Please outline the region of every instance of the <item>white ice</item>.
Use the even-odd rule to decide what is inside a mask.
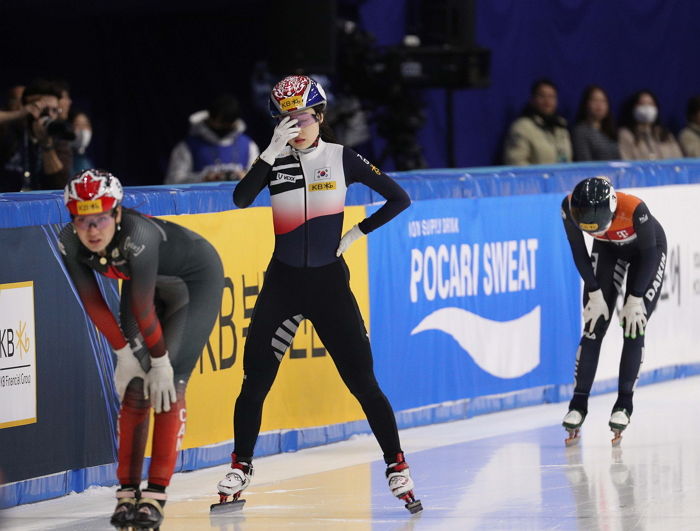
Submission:
[[[413,517],[390,495],[383,476],[384,466],[374,437],[364,436],[332,445],[257,459],[254,481],[245,494],[246,506],[240,513],[210,519],[209,505],[217,501],[214,486],[227,470],[226,466],[173,476],[163,531],[212,529],[232,531],[282,529],[367,530],[463,530],[470,529],[567,530],[700,530],[700,424],[695,417],[700,399],[700,376],[638,388],[635,397],[635,411],[620,448],[612,449],[607,421],[615,398],[612,394],[592,397],[579,446],[566,449],[563,443],[565,433],[559,424],[566,411],[566,403],[542,405],[402,431],[402,443],[425,511]],[[114,506],[114,488],[93,488],[84,493],[2,511],[0,527],[10,530],[109,530],[108,517]]]

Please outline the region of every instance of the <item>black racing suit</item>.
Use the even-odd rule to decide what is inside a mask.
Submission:
[[[125,347],[127,340],[146,371],[150,368],[150,357],[159,357],[168,353],[173,369],[178,401],[166,412],[155,415],[152,459],[148,482],[167,487],[173,471],[178,447],[184,433],[185,407],[184,398],[187,381],[208,339],[220,309],[223,287],[223,268],[217,251],[201,236],[175,223],[142,215],[133,210],[123,209],[121,222],[103,257],[93,253],[83,246],[70,223],[60,233],[59,240],[66,268],[90,317],[115,350]],[[119,460],[118,477],[122,485],[139,484],[148,430],[148,415],[150,403],[144,399],[143,379],[135,378],[129,384],[122,403],[119,422]],[[122,279],[119,324],[103,298],[94,275],[95,271],[108,277]]]
[[[651,316],[659,298],[665,270],[667,247],[666,237],[662,226],[650,213],[646,205],[638,197],[618,192],[617,197],[618,204],[611,226],[604,232],[595,234],[590,257],[586,248],[583,234],[571,217],[568,195],[562,203],[562,214],[564,226],[576,266],[584,282],[583,306],[587,304],[590,292],[601,289],[608,307],[610,320],[600,318],[591,334],[584,331],[577,353],[574,394],[569,407],[586,413],[588,399],[597,368],[602,340],[613,317],[618,295],[623,293],[623,281],[627,273],[625,298],[630,295],[643,298],[647,319]],[[624,408],[631,414],[633,410],[633,393],[644,354],[644,335],[639,334],[636,338],[624,338],[618,381],[618,397],[613,409]]]
[[[333,360],[344,382],[360,404],[388,462],[401,452],[396,421],[390,405],[375,379],[369,339],[358,307],[349,285],[349,271],[343,258],[335,257],[342,231],[346,189],[354,182],[365,184],[388,200],[378,211],[358,224],[365,235],[385,223],[409,206],[410,200],[402,188],[389,177],[349,148],[319,140],[317,147],[300,152],[287,147],[271,166],[260,158],[235,189],[233,198],[237,207],[246,208],[266,185],[270,190],[275,232],[275,249],[253,312],[244,351],[244,382],[235,406],[234,421],[235,454],[241,462],[252,459],[255,444],[260,428],[263,402],[276,376],[281,359],[292,341],[300,322],[306,317],[311,321]]]

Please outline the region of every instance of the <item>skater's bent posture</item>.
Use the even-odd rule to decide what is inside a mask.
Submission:
[[[562,214],[564,226],[576,266],[584,282],[583,305],[584,330],[577,352],[574,394],[563,422],[570,435],[567,443],[573,442],[586,416],[588,400],[597,367],[602,341],[613,315],[618,295],[622,294],[625,273],[627,277],[623,307],[619,315],[619,321],[625,333],[619,372],[618,396],[613,408],[609,424],[615,435],[614,443],[619,441],[620,434],[629,424],[633,408],[633,392],[643,358],[645,327],[659,299],[666,261],[667,244],[663,228],[651,214],[643,201],[632,195],[616,192],[606,177],[592,177],[579,182],[562,204]],[[594,238],[590,257],[586,248],[582,231]]]
[[[238,208],[248,207],[266,185],[270,190],[276,243],[254,311],[244,350],[244,382],[235,406],[234,419],[235,446],[232,455],[232,471],[217,485],[223,500],[230,495],[235,500],[249,484],[253,471],[252,462],[254,447],[260,428],[263,402],[275,379],[280,362],[303,318],[311,321],[333,360],[344,382],[359,402],[380,445],[387,467],[386,474],[393,494],[409,503],[413,502],[413,486],[400,444],[394,412],[375,379],[370,344],[362,318],[349,285],[349,272],[342,255],[352,242],[383,225],[409,206],[411,200],[398,184],[351,149],[325,140],[324,114],[326,99],[323,89],[316,81],[306,76],[288,76],[273,87],[269,103],[271,114],[278,122],[269,145],[235,189],[233,199]],[[356,181],[365,184],[388,200],[378,211],[353,227],[341,238],[346,188]]]
[[[117,527],[157,528],[162,521],[167,487],[173,472],[185,422],[185,388],[191,372],[208,338],[220,308],[223,285],[223,268],[216,250],[202,237],[174,223],[145,216],[121,206],[123,191],[117,178],[105,171],[87,170],[76,175],[65,187],[64,200],[73,220],[61,232],[59,238],[65,266],[92,321],[105,336],[116,353],[115,384],[121,403],[119,418],[118,479],[121,487],[117,492],[118,504],[110,522]],[[122,280],[119,323],[115,318],[100,293],[94,272]],[[151,405],[155,408],[152,452],[147,489],[139,490]]]

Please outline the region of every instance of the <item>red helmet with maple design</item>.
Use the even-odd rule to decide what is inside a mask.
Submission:
[[[75,216],[103,213],[111,210],[120,204],[123,198],[123,189],[119,180],[113,175],[107,171],[95,169],[89,169],[76,174],[67,184],[64,190],[64,202],[70,213]]]

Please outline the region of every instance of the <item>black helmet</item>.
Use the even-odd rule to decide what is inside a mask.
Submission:
[[[581,230],[592,233],[604,231],[609,227],[617,207],[617,199],[615,191],[608,178],[599,176],[585,179],[576,185],[569,199],[569,204],[571,215],[574,221]]]

